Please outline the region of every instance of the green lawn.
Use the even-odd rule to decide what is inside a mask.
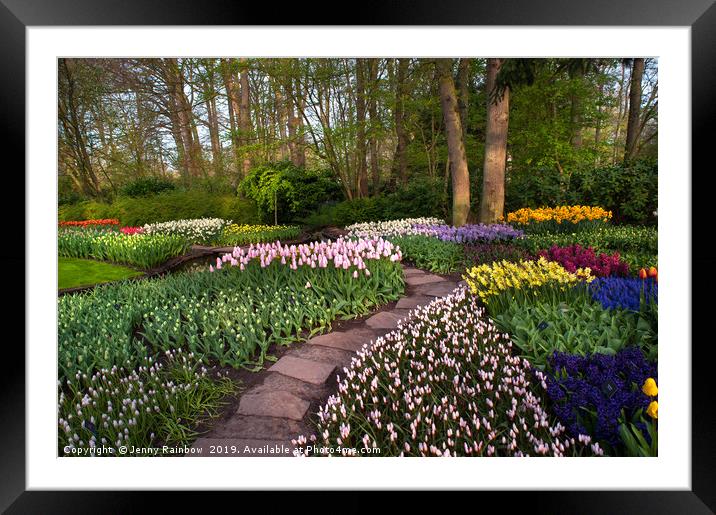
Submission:
[[[91,285],[99,283],[120,280],[137,276],[142,275],[142,272],[123,266],[90,260],[73,258],[58,257],[58,288],[60,289]]]

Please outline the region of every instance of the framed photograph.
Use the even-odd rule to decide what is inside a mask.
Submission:
[[[713,285],[711,253],[692,248],[692,235],[708,234],[707,187],[691,188],[691,170],[713,137],[713,56],[716,9],[707,2],[617,5],[513,2],[490,6],[461,2],[375,5],[348,25],[289,18],[289,13],[230,4],[106,3],[3,0],[0,16],[3,55],[4,155],[24,163],[25,175],[7,173],[9,198],[24,199],[25,231],[14,220],[23,209],[8,210],[7,269],[26,268],[24,286],[12,271],[9,292],[24,291],[24,348],[10,344],[3,384],[0,502],[10,512],[130,510],[139,491],[292,490],[471,490],[485,496],[520,490],[509,502],[551,513],[714,511],[714,453],[706,348],[693,330],[711,303],[692,296],[691,281],[707,295]]]

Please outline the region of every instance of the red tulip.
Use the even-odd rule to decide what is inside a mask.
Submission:
[[[647,277],[647,271],[643,268],[639,270],[639,274],[638,274],[640,279],[646,279]]]

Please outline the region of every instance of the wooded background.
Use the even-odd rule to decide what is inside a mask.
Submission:
[[[564,199],[571,177],[578,175],[581,184],[607,176],[598,170],[631,169],[633,163],[655,162],[657,154],[658,68],[656,58],[601,59],[363,58],[221,58],[155,58],[151,59],[59,59],[58,64],[58,166],[60,203],[73,203],[88,199],[111,202],[138,180],[155,179],[183,188],[247,195],[264,183],[245,180],[278,162],[319,175],[335,184],[332,201],[347,201],[390,194],[420,182],[445,195],[448,215],[456,226],[474,220],[493,222],[504,214],[506,201],[519,207]]]

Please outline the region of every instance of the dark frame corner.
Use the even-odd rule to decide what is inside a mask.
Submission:
[[[609,0],[586,1],[552,0],[548,6],[526,0],[480,3],[466,0],[418,1],[406,9],[395,2],[380,2],[359,9],[350,20],[351,25],[554,25],[691,26],[692,36],[692,154],[694,162],[706,164],[715,136],[716,104],[710,99],[716,88],[716,7],[711,0],[672,2],[665,0],[636,0],[626,3]],[[31,25],[241,25],[264,19],[275,25],[291,24],[332,25],[334,20],[317,21],[312,13],[270,12],[273,6],[216,0],[200,4],[189,0],[157,0],[150,3],[139,0],[116,2],[91,0],[0,0],[0,45],[4,75],[0,85],[3,118],[1,145],[6,160],[25,145],[25,28]],[[692,490],[680,492],[525,492],[509,494],[511,506],[552,513],[716,513],[716,445],[711,433],[716,421],[712,406],[710,377],[713,373],[708,355],[709,337],[692,346]],[[24,366],[6,368],[0,376],[0,422],[4,439],[0,451],[0,508],[11,513],[62,513],[107,512],[128,513],[139,505],[138,495],[119,492],[25,492],[25,387]],[[692,249],[693,272],[706,270],[694,284],[692,321],[709,319],[711,302],[695,302],[701,294],[709,294],[716,286],[713,271],[716,259],[707,249]],[[713,230],[710,211],[712,189],[703,185],[693,189],[692,234]],[[4,240],[24,243],[3,246],[2,259],[5,268],[16,270],[24,267],[25,226],[15,222],[4,228],[17,232]],[[5,340],[7,353],[14,349],[16,363],[25,363],[24,348],[16,343],[25,339],[22,328],[20,338]],[[187,493],[159,493],[162,503],[186,505]],[[6,172],[4,180],[17,181],[10,192],[25,192],[25,174]],[[24,195],[13,194],[20,206],[13,210],[6,208],[5,218],[10,221],[24,210]],[[24,292],[24,279],[19,273],[10,278],[14,290]],[[24,316],[24,303],[13,297],[16,320]],[[24,168],[24,151],[15,167]],[[289,501],[294,507],[300,502],[293,493]],[[712,176],[712,165],[700,168]],[[485,492],[480,497],[501,495]],[[694,175],[702,184],[705,177]],[[222,492],[222,501],[231,494]]]

